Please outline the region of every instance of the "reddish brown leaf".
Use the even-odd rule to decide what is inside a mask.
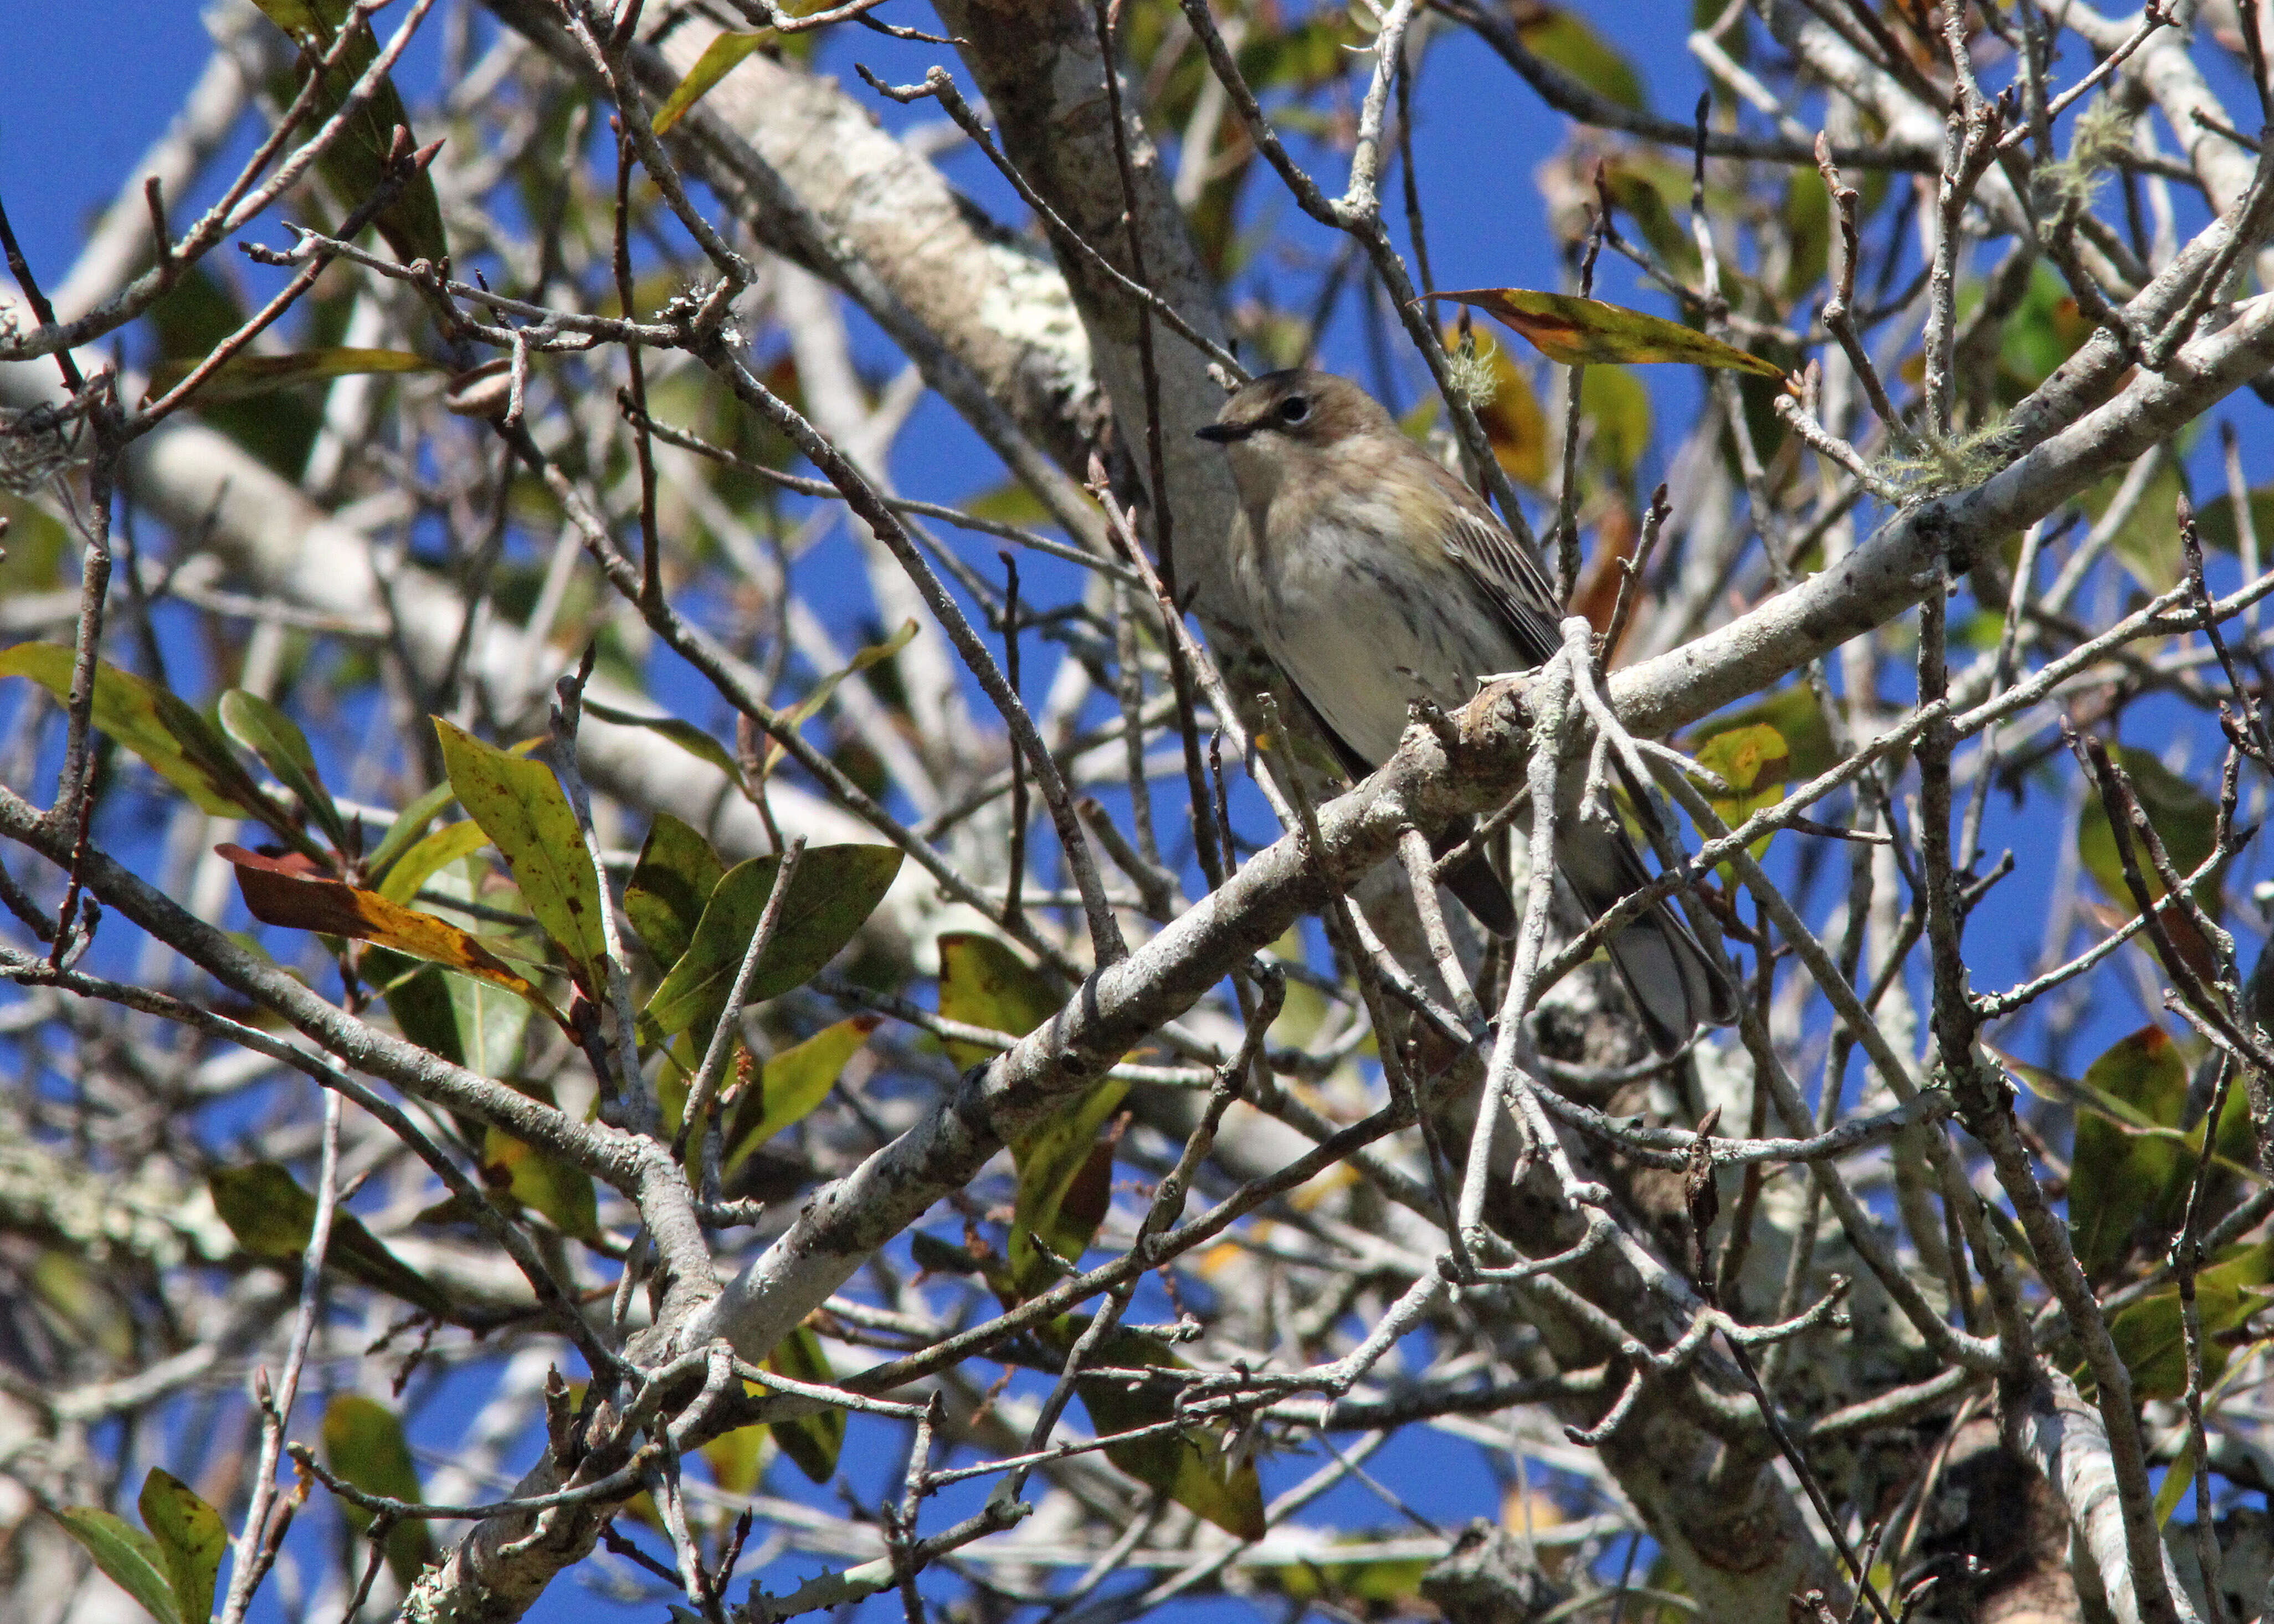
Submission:
[[[439,964],[512,991],[538,1006],[567,1029],[562,1016],[533,984],[484,947],[477,938],[436,916],[402,906],[373,891],[307,873],[305,860],[268,858],[230,843],[215,849],[233,864],[249,911],[263,923],[368,941]]]

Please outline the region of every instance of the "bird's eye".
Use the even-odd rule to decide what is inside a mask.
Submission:
[[[1306,397],[1297,395],[1284,399],[1278,409],[1278,416],[1282,421],[1290,424],[1298,424],[1306,420],[1310,414],[1310,403]]]

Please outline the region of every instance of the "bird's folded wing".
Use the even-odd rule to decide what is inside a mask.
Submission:
[[[1559,613],[1554,588],[1527,549],[1488,513],[1463,507],[1443,540],[1448,553],[1476,583],[1524,657],[1521,664],[1526,668],[1550,658],[1560,648]]]

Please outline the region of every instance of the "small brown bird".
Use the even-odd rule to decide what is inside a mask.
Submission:
[[[1416,698],[1451,710],[1467,703],[1483,677],[1536,667],[1559,649],[1557,598],[1540,567],[1479,496],[1405,436],[1381,404],[1343,378],[1298,369],[1262,375],[1240,388],[1200,436],[1225,447],[1243,512],[1230,538],[1231,572],[1263,644],[1322,720],[1344,765],[1357,777],[1370,772],[1395,751]],[[1736,1018],[1730,981],[1675,912],[1663,901],[1612,937],[1606,945],[1660,1053],[1679,1049],[1701,1023],[1727,1024]],[[1574,818],[1558,826],[1558,869],[1591,916],[1603,913],[1652,877],[1625,835]],[[1447,884],[1481,923],[1502,936],[1514,934],[1517,914],[1507,890],[1479,853],[1450,873]],[[1442,850],[1466,836],[1463,828],[1442,836]]]

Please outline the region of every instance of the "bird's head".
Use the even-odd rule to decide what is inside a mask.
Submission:
[[[1227,400],[1215,422],[1197,431],[1198,437],[1224,446],[1244,501],[1251,505],[1267,501],[1291,473],[1354,450],[1382,435],[1397,444],[1402,438],[1388,412],[1361,388],[1342,378],[1318,371],[1294,369],[1263,374],[1245,385]]]
[[[1242,445],[1267,452],[1276,444],[1323,450],[1352,437],[1397,430],[1387,411],[1360,387],[1336,375],[1311,370],[1293,369],[1260,375],[1228,398],[1216,422],[1197,431],[1199,438],[1230,446]]]

